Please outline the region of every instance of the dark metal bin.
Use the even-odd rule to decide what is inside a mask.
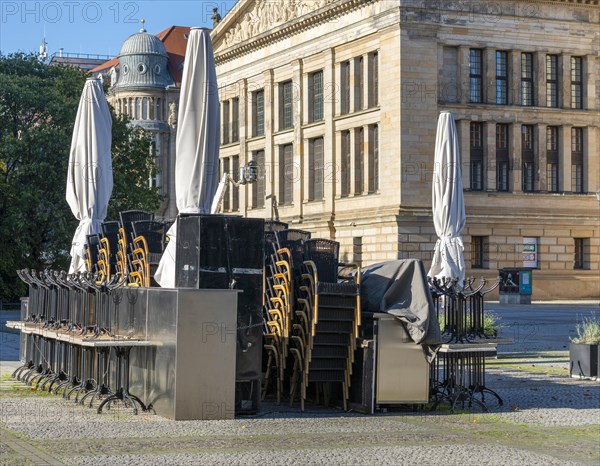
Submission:
[[[243,291],[238,300],[236,371],[236,413],[251,413],[259,411],[262,371],[263,321],[262,316],[264,256],[264,220],[234,216],[212,215],[182,215],[178,218],[176,260],[176,287],[181,288],[236,289]]]

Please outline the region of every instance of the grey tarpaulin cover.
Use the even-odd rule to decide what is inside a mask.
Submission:
[[[425,270],[422,261],[414,259],[406,259],[386,262],[372,265],[362,269],[361,280],[361,312],[385,312],[393,315],[403,322],[408,333],[415,343],[426,345],[436,345],[441,343],[440,329],[429,289]]]

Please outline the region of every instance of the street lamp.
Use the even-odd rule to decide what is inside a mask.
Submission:
[[[211,214],[216,214],[219,210],[227,189],[230,183],[237,187],[241,185],[251,184],[257,181],[258,175],[258,166],[255,160],[250,160],[247,165],[240,167],[237,182],[229,172],[224,173],[218,186],[211,208]]]

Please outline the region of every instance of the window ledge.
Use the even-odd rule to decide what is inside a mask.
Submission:
[[[325,123],[325,119],[321,120],[305,123],[306,124],[302,125],[302,129],[309,129],[313,127],[316,127],[320,125],[324,125]]]
[[[314,205],[325,204],[325,199],[321,199],[317,200],[307,200],[303,201],[303,204],[306,205]]]
[[[365,114],[374,113],[380,110],[379,106],[375,107],[372,107],[351,112],[342,114],[335,115],[333,119],[336,121]]]
[[[336,196],[335,199],[337,201],[343,201],[349,199],[360,198],[373,197],[377,195],[380,195],[382,193],[379,191],[375,191],[377,192],[367,193],[354,194],[346,196]]]
[[[293,133],[294,129],[293,125],[292,127],[281,130],[278,131],[273,133],[274,136],[278,136],[283,134],[292,133]]]

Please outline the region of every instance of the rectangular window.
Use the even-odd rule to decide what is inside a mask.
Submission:
[[[481,103],[483,98],[482,89],[483,91],[482,80],[482,49],[470,49],[469,63],[470,93],[470,103]]]
[[[574,269],[589,269],[589,238],[574,238]]]
[[[534,94],[533,71],[533,53],[521,53],[521,105],[526,106],[534,106]]]
[[[350,109],[350,61],[346,61],[341,63],[340,74],[341,74],[340,78],[341,104],[341,114],[345,114],[349,113]]]
[[[523,162],[522,175],[523,179],[523,183],[522,190],[525,192],[534,192],[534,162]]]
[[[229,133],[230,120],[229,113],[230,105],[229,101],[224,101],[222,105],[223,105],[222,120],[222,144],[225,145],[230,143],[230,131]]]
[[[237,98],[232,99],[232,121],[231,138],[231,142],[239,142],[239,98],[235,97]]]
[[[584,193],[583,152],[583,128],[573,127],[571,130],[571,165],[572,163],[571,178],[572,192],[577,193]]]
[[[358,111],[362,110],[363,106],[363,91],[364,87],[363,58],[362,56],[354,59],[354,69],[355,73],[354,90],[354,111]]]
[[[559,192],[559,164],[558,141],[559,128],[554,126],[548,126],[546,130],[546,143],[547,165],[547,190],[550,192]]]
[[[264,150],[253,151],[253,159],[256,163],[258,170],[257,181],[251,185],[252,187],[252,208],[264,208],[265,204],[266,171],[265,162],[265,154]]]
[[[582,57],[571,57],[571,108],[576,109],[583,109],[583,99],[582,92],[583,88],[582,73]]]
[[[497,191],[501,191],[505,192],[509,190],[509,184],[508,180],[509,170],[509,153],[508,149],[509,141],[509,124],[496,124],[496,161],[497,183]]]
[[[521,143],[522,155],[522,190],[525,192],[534,192],[534,186],[534,129],[532,125],[522,125],[522,139]]]
[[[558,55],[546,55],[546,107],[557,108],[558,106]]]
[[[345,197],[349,196],[350,191],[351,175],[351,142],[350,131],[342,131],[341,134],[341,197]]]
[[[324,141],[322,137],[309,140],[309,165],[308,169],[309,179],[309,201],[321,200],[323,199],[324,191]]]
[[[224,195],[222,207],[223,207],[223,212],[229,212],[230,210],[230,195],[229,190],[226,190]],[[221,159],[222,163],[222,167],[223,171],[222,174],[229,173],[230,171],[230,163],[229,158],[225,158]]]
[[[162,187],[161,172],[160,168],[161,166],[160,153],[159,149],[160,145],[160,137],[161,136],[157,135],[156,139],[151,142],[151,155],[153,162],[153,168],[150,172],[148,183],[150,188],[158,188],[161,192],[160,188]]]
[[[323,120],[323,71],[319,71],[309,75],[309,118],[311,122]]]
[[[239,211],[239,187],[231,186],[232,192],[232,211]],[[237,180],[239,177],[240,166],[239,163],[239,156],[232,156],[232,169],[233,175]]]
[[[471,190],[476,191],[481,191],[484,189],[483,184],[483,123],[470,123],[470,182]]]
[[[379,126],[376,124],[369,126],[369,143],[368,166],[368,192],[371,193],[377,192],[379,188],[379,173],[378,175],[379,167]]]
[[[286,145],[280,146],[279,175],[279,181],[280,185],[279,190],[279,203],[282,205],[291,205],[293,201],[293,184],[295,173],[293,162],[293,144],[288,144]]]
[[[293,127],[293,85],[291,80],[284,82],[279,85],[280,93],[279,97],[280,99],[280,121],[279,130],[283,130],[288,129]]]
[[[252,109],[253,119],[253,137],[264,136],[264,90],[260,90],[253,93]]]
[[[507,51],[496,51],[496,104],[502,105],[506,105],[508,102],[508,82]]]
[[[487,257],[487,251],[488,237],[482,236],[472,236],[471,243],[471,268],[486,268]]]
[[[354,179],[354,191],[355,195],[359,195],[363,193],[364,185],[364,131],[363,126],[359,128],[355,129],[355,147],[354,160],[355,164]]]
[[[369,78],[368,76],[369,84],[369,102],[368,104],[369,108],[375,107],[379,105],[378,92],[379,94],[378,78],[379,74],[378,69],[378,51],[369,54]]]
[[[571,174],[572,192],[575,193],[583,193],[583,164],[572,164]]]
[[[553,192],[555,193],[559,191],[558,185],[559,175],[559,170],[558,172],[559,167],[558,163],[547,163],[547,175],[546,173],[547,181],[547,188],[548,192]]]

